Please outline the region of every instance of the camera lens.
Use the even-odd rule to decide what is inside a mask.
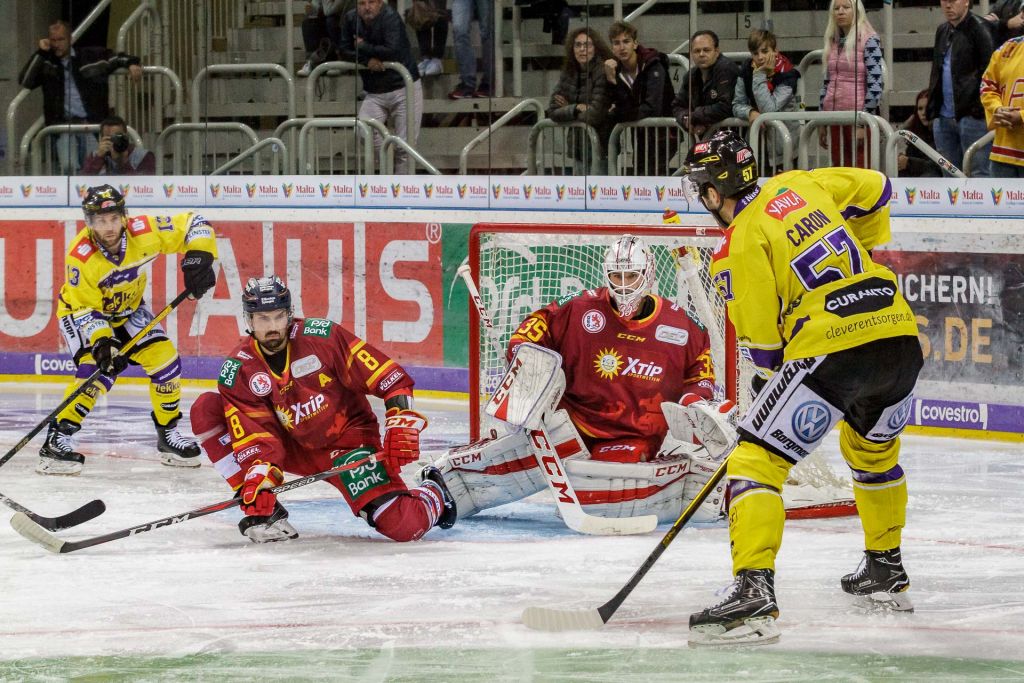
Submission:
[[[114,151],[118,153],[124,152],[130,145],[130,141],[127,135],[123,133],[116,133],[111,136],[111,143]]]

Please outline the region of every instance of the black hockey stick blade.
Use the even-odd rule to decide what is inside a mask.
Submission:
[[[537,630],[553,632],[576,630],[593,630],[601,627],[609,620],[675,538],[706,498],[726,474],[727,456],[655,548],[627,582],[612,599],[595,609],[591,608],[576,610],[541,607],[528,607],[523,611],[522,620],[527,627]]]
[[[37,524],[50,531],[58,531],[80,525],[97,517],[105,511],[105,504],[99,499],[94,500],[68,513],[55,517],[49,517],[37,514],[1,493],[0,494],[0,502],[19,513],[26,516]]]
[[[67,541],[49,532],[23,512],[16,513],[11,519],[11,525],[21,536],[53,553],[64,554],[164,527],[178,524],[192,519],[235,507],[241,503],[241,498],[236,497],[183,513],[169,516],[140,525],[77,541]],[[347,462],[329,470],[290,481],[270,489],[275,495],[361,467],[376,459],[374,449],[364,447],[341,454],[335,459],[344,458]]]

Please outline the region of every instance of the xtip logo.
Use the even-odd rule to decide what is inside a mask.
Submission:
[[[904,191],[908,205],[913,205],[915,201],[916,197],[916,188],[910,187],[906,187]]]
[[[281,187],[284,195],[287,198],[292,196],[294,185],[290,183],[282,183]]]
[[[253,198],[255,194],[256,190],[256,185],[253,183],[246,183],[245,187],[248,198]]]
[[[218,184],[211,184],[209,187],[211,197],[216,198],[218,197],[220,192],[221,186]]]
[[[326,198],[329,197],[331,189],[330,183],[319,183],[319,188],[322,198]]]
[[[999,206],[1003,196],[1003,192],[1002,188],[990,188],[991,198],[994,205]]]
[[[31,195],[33,189],[31,184],[24,184],[20,186],[22,194],[24,198],[29,198]]]
[[[175,186],[170,183],[166,184],[163,184],[162,188],[166,198],[170,198],[174,195]]]
[[[627,201],[629,200],[632,189],[632,187],[628,185],[622,185],[621,188],[623,199]]]
[[[951,205],[956,205],[959,197],[959,188],[955,188],[947,187],[947,195],[949,199]]]

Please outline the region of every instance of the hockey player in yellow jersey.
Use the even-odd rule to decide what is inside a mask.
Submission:
[[[196,300],[216,284],[213,263],[217,253],[213,230],[207,220],[192,212],[170,216],[126,216],[124,196],[110,184],[89,188],[83,203],[86,225],[73,240],[66,256],[65,281],[58,296],[57,313],[59,328],[77,366],[76,378],[67,389],[66,396],[99,367],[101,376],[51,421],[36,471],[42,474],[79,475],[85,458],[74,450],[71,441],[100,395],[111,388],[117,376],[130,363],[140,365],[150,378],[151,415],[157,434],[157,445],[164,465],[198,467],[200,450],[195,440],[178,432],[181,364],[176,349],[159,325],[154,326],[125,356],[118,353],[121,346],[142,330],[155,317],[144,300],[147,266],[161,254],[184,253],[181,265],[185,287]]]
[[[724,131],[695,146],[688,156],[684,190],[693,205],[700,201],[726,231],[713,256],[712,277],[734,327],[741,353],[756,366],[755,399],[739,426],[739,440],[727,463],[727,495],[734,582],[724,600],[690,617],[691,642],[708,644],[754,642],[777,639],[774,573],[785,517],[780,491],[791,467],[809,454],[838,422],[841,453],[850,467],[866,547],[858,570],[841,578],[841,588],[866,603],[901,610],[912,610],[900,550],[907,498],[905,475],[898,462],[899,437],[909,417],[913,390],[923,362],[914,315],[898,290],[894,273],[871,260],[871,249],[888,241],[891,186],[886,176],[871,170],[835,168],[783,173],[758,186],[754,155],[750,147],[732,132]]]

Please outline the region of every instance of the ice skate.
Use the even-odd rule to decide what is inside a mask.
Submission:
[[[689,645],[709,645],[764,644],[777,641],[780,634],[775,622],[779,612],[774,593],[774,571],[765,569],[740,571],[721,602],[691,616]]]
[[[254,543],[267,543],[293,539],[298,537],[298,533],[288,520],[288,512],[279,502],[275,502],[274,512],[267,516],[245,516],[238,522],[239,531]]]
[[[440,495],[444,503],[444,510],[438,518],[436,525],[444,530],[450,528],[455,524],[457,517],[457,509],[455,501],[447,486],[441,473],[437,467],[431,465],[423,468],[420,473],[421,486],[434,488]]]
[[[73,449],[71,441],[74,434],[82,427],[68,420],[62,420],[58,423],[55,419],[50,422],[45,442],[39,453],[40,457],[36,469],[36,473],[52,475],[80,475],[84,462],[84,457]]]
[[[161,464],[179,467],[199,467],[201,449],[193,438],[182,435],[176,428],[181,416],[180,414],[165,426],[157,423],[155,418],[152,414],[158,437],[157,449],[161,454]]]
[[[901,563],[901,552],[899,548],[886,551],[866,551],[857,570],[842,577],[841,582],[842,589],[846,592],[864,599],[866,606],[887,608],[892,610],[912,612],[914,608],[909,596],[910,581]]]

